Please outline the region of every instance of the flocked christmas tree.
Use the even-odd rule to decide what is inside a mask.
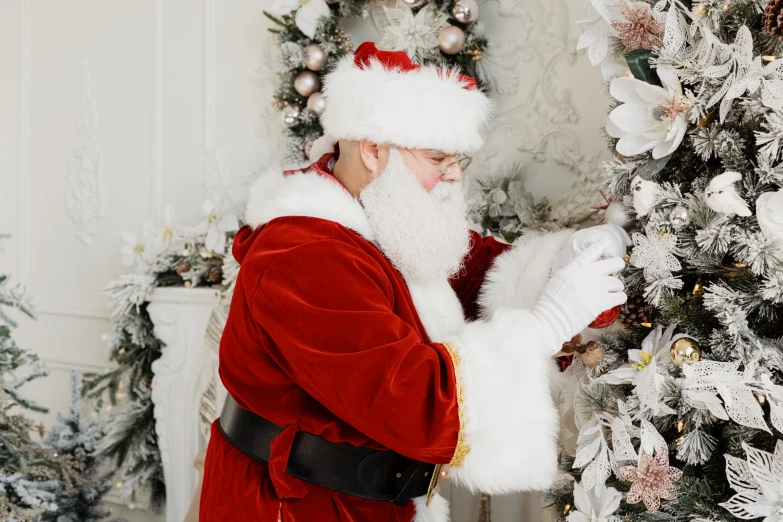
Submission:
[[[112,488],[114,469],[106,466],[106,459],[98,456],[96,447],[103,434],[96,422],[81,423],[80,410],[81,399],[79,381],[76,373],[71,373],[71,406],[67,413],[58,415],[59,424],[51,429],[44,439],[45,446],[55,455],[68,455],[79,471],[79,480],[58,491],[55,500],[57,507],[56,511],[42,514],[41,519],[59,522],[94,522],[102,520],[111,515],[111,510],[103,505],[102,498]]]
[[[590,0],[580,43],[594,64],[601,63],[613,102],[605,128],[614,160],[604,166],[609,203],[605,219],[629,228],[634,242],[623,276],[630,298],[621,313],[625,329],[615,329],[597,339],[605,355],[588,363],[580,353],[566,372],[561,398],[575,436],[564,443],[563,470],[572,476],[547,494],[559,518],[571,521],[652,520],[727,521],[741,519],[783,520],[783,331],[783,58],[783,3],[778,0],[666,0],[630,3],[624,0]]]
[[[22,414],[24,410],[46,412],[45,408],[25,398],[20,389],[23,385],[46,374],[35,354],[19,347],[11,336],[12,329],[18,325],[11,316],[10,309],[14,309],[30,317],[34,317],[31,302],[18,286],[11,287],[9,276],[0,274],[0,520],[14,522],[41,520],[55,520],[66,522],[72,520],[87,521],[99,519],[86,517],[72,518],[71,508],[77,505],[67,500],[91,488],[93,464],[91,460],[92,447],[100,434],[93,426],[82,433],[77,425],[71,426],[74,440],[81,451],[66,449],[61,441],[55,444],[53,451],[34,439],[44,434],[43,426],[35,426],[33,422]],[[102,496],[110,486],[105,483],[93,489],[94,494],[80,502],[91,506],[105,517],[109,512],[98,508]],[[60,429],[50,435],[54,440],[64,433]],[[77,512],[86,513],[91,510]]]

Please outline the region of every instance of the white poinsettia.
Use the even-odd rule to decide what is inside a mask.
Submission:
[[[742,77],[733,84],[726,94],[725,98],[731,100],[741,96],[746,92],[751,95],[756,93],[760,87],[762,104],[777,111],[783,110],[783,78],[780,73],[783,68],[783,58],[774,60],[766,65],[762,65],[762,56],[756,56],[746,69]]]
[[[673,333],[677,325],[672,323],[664,332],[662,325],[658,325],[643,341],[640,350],[634,349],[628,351],[629,362],[610,372],[598,378],[598,381],[616,385],[623,384],[633,384],[635,392],[638,396],[643,410],[649,410],[655,413],[673,411],[661,401],[660,395],[661,387],[665,379],[664,375],[659,373],[658,367],[670,363],[669,352],[670,346],[674,341],[687,336],[683,334],[674,335]]]
[[[656,71],[664,87],[656,86],[633,78],[621,77],[613,79],[610,84],[610,92],[613,97],[622,103],[610,113],[606,123],[606,130],[609,135],[619,139],[616,147],[619,154],[631,156],[651,151],[654,159],[662,158],[674,152],[682,141],[688,126],[687,115],[690,105],[684,96],[679,79],[673,71],[661,68]]]
[[[307,0],[305,4],[300,7],[296,12],[295,17],[295,24],[305,35],[312,39],[315,35],[319,23],[321,18],[331,16],[331,12],[325,0]]]
[[[622,498],[622,494],[612,487],[606,487],[602,484],[598,485],[590,491],[586,491],[581,483],[575,483],[574,488],[574,508],[565,519],[569,522],[619,522],[620,518],[613,515],[618,509]]]
[[[419,62],[438,48],[437,34],[448,25],[448,18],[441,12],[427,4],[414,15],[411,9],[400,2],[393,8],[383,7],[390,24],[384,29],[379,45],[383,49],[405,51],[413,61]]]
[[[215,254],[222,255],[225,251],[227,237],[227,233],[238,230],[239,226],[239,222],[237,218],[234,214],[227,212],[221,215],[213,201],[207,199],[202,206],[202,210],[205,216],[204,221],[196,228],[197,232],[206,234],[204,242],[207,249]]]
[[[146,270],[154,261],[156,257],[161,250],[160,236],[155,229],[153,220],[149,220],[144,225],[140,236],[134,232],[126,231],[122,236],[125,243],[122,249],[122,264],[125,266],[131,266],[135,264],[137,270],[142,271]]]
[[[746,453],[746,461],[726,454],[726,474],[729,484],[737,493],[729,501],[719,504],[737,518],[747,520],[764,517],[763,522],[783,522],[783,441],[778,440],[773,454],[751,447],[743,442],[742,446]]]

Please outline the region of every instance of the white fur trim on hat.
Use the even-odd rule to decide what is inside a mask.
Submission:
[[[376,143],[388,143],[402,148],[429,149],[451,153],[474,152],[483,146],[482,131],[491,114],[492,103],[484,93],[476,89],[466,89],[455,71],[443,72],[429,65],[407,72],[387,69],[375,59],[362,69],[354,63],[352,55],[343,58],[334,71],[326,75],[323,90],[327,106],[321,117],[321,122],[326,132],[338,139],[357,140],[367,139]]]

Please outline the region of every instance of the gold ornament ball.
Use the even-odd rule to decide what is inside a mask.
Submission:
[[[294,81],[294,88],[298,94],[305,97],[309,96],[320,89],[320,81],[317,75],[311,71],[301,71],[296,77]]]
[[[321,115],[324,111],[326,107],[326,100],[322,92],[316,92],[309,96],[307,103],[307,109],[308,109],[318,115]]]
[[[438,39],[440,50],[447,55],[453,55],[459,53],[462,49],[466,40],[466,36],[463,30],[455,26],[448,26],[441,30],[438,35]]]
[[[305,48],[305,64],[307,68],[313,71],[320,71],[326,64],[328,55],[318,44],[312,44]]]
[[[289,105],[285,105],[282,110],[282,117],[283,121],[287,126],[291,127],[297,124],[299,117],[300,113],[300,109],[297,107]]]
[[[701,347],[694,339],[685,337],[677,340],[670,346],[670,356],[675,365],[681,367],[685,364],[692,364],[698,362],[701,358]]]
[[[479,17],[479,7],[476,0],[457,0],[452,8],[451,13],[454,19],[463,24],[469,24],[475,22]]]

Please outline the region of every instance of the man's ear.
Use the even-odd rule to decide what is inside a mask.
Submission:
[[[367,140],[361,140],[359,144],[359,150],[362,161],[367,169],[372,173],[374,177],[380,174],[385,167],[389,156],[389,145],[380,145]]]

